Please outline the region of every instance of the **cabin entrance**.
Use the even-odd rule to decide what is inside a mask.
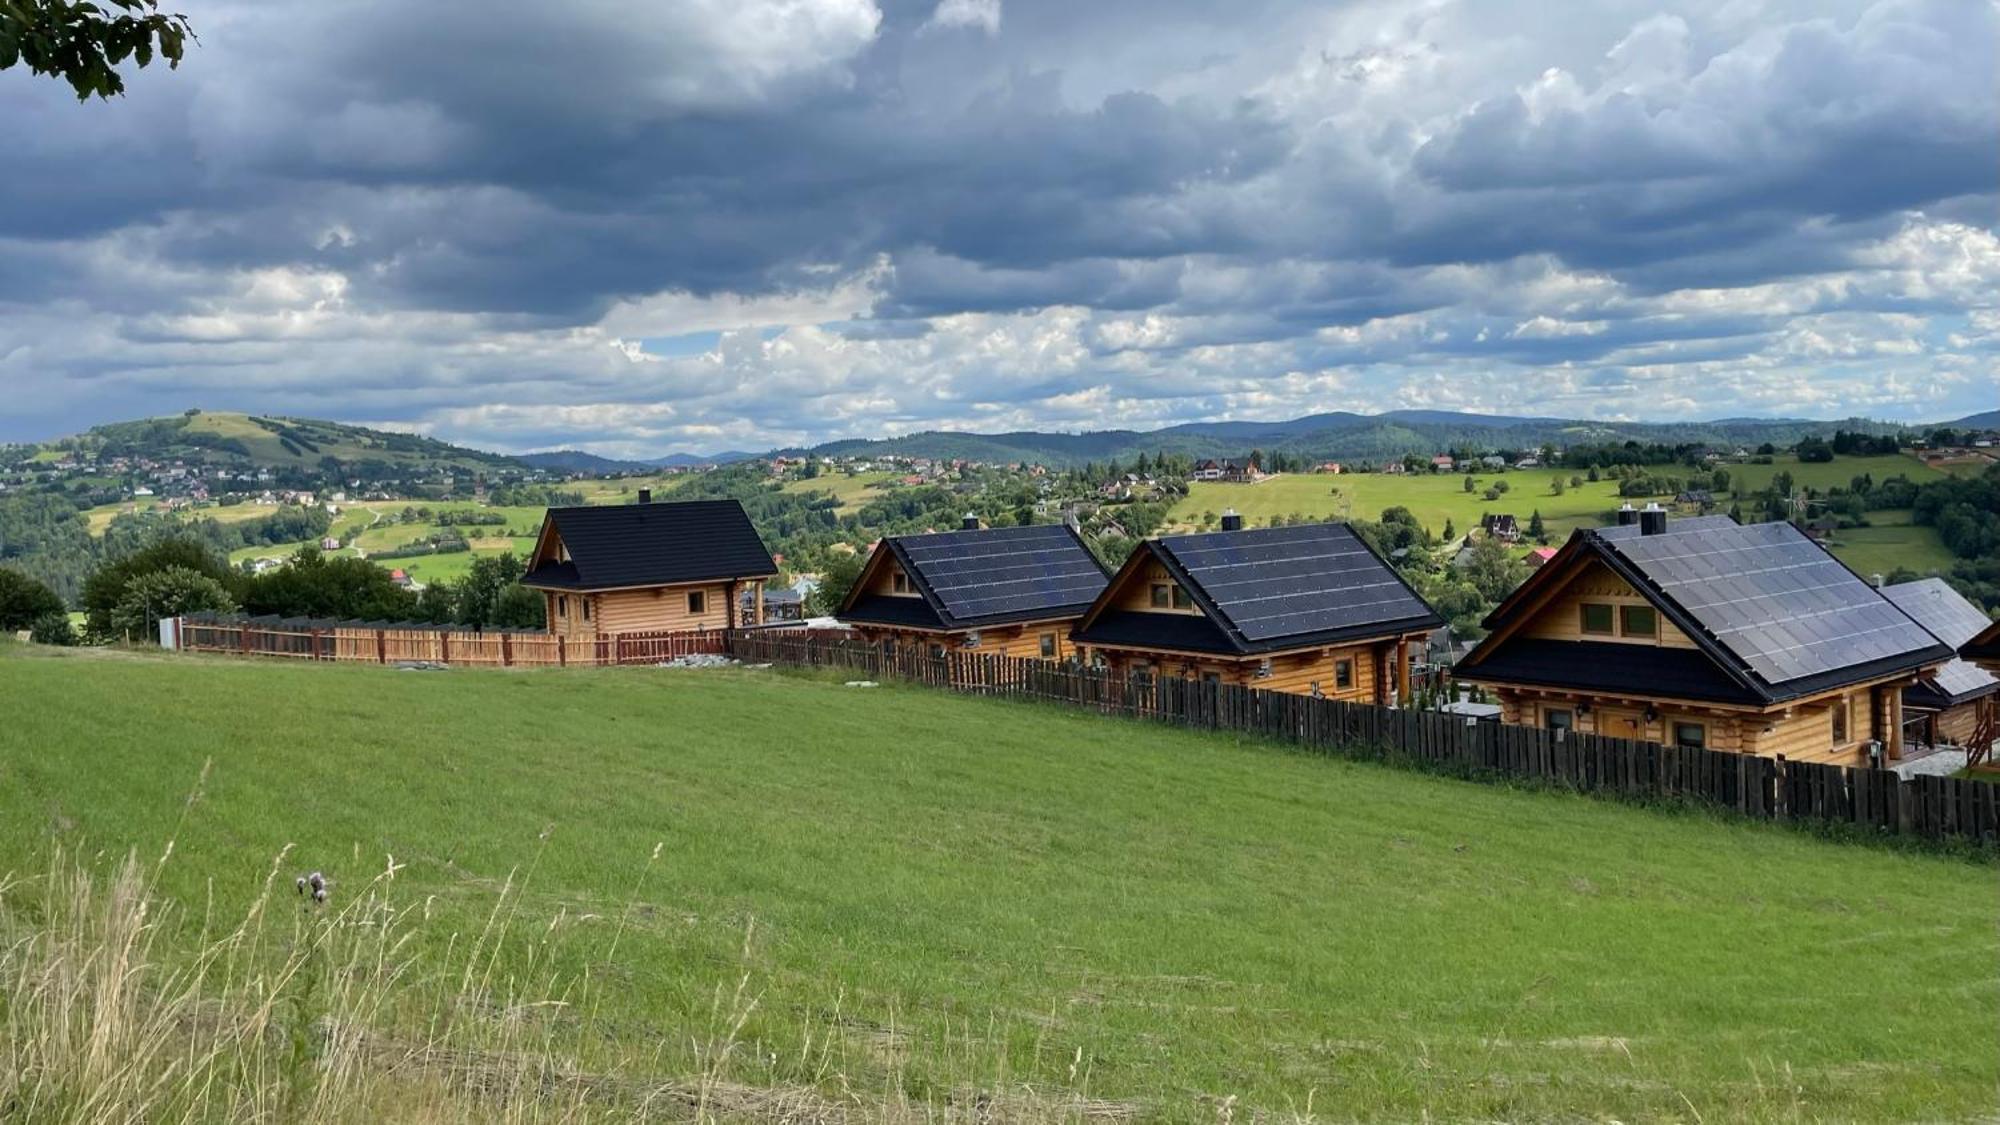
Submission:
[[[1628,739],[1643,740],[1645,725],[1641,712],[1610,708],[1598,708],[1597,733],[1604,736]]]

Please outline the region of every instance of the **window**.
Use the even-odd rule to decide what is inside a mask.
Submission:
[[[1832,742],[1837,745],[1847,742],[1849,735],[1849,701],[1845,696],[1835,700],[1832,705]]]
[[[962,647],[970,649],[978,647],[980,640],[980,633],[975,629],[964,634],[962,641]]]
[[[687,592],[687,611],[690,616],[696,616],[704,614],[706,610],[706,591],[697,590]]]
[[[1614,630],[1614,619],[1613,608],[1610,604],[1594,603],[1583,603],[1580,607],[1580,629],[1584,635],[1611,635]]]
[[[591,621],[592,598],[589,596],[585,596],[580,599],[581,616],[584,621]]]
[[[568,603],[566,595],[557,595],[556,602],[557,616],[560,618],[567,618],[568,614]]]
[[[1184,589],[1176,585],[1171,588],[1171,599],[1172,607],[1178,609],[1188,609],[1191,603],[1188,595]]]
[[[1354,683],[1353,668],[1353,663],[1351,659],[1336,660],[1334,668],[1335,672],[1334,678],[1337,691],[1351,689]]]
[[[1550,708],[1544,707],[1542,713],[1544,728],[1553,731],[1566,731],[1574,728],[1574,714],[1572,710],[1563,708]]]
[[[897,594],[904,594],[909,592],[908,577],[903,573],[897,570],[892,577],[892,591]]]
[[[1202,683],[1219,685],[1221,681],[1220,673],[1216,671],[1204,671],[1201,675]]]
[[[1272,675],[1273,669],[1272,661],[1268,658],[1261,660],[1255,674],[1257,679],[1268,678]]]
[[[1057,654],[1057,641],[1054,633],[1042,633],[1039,638],[1039,653],[1042,659],[1054,659]]]
[[[1695,722],[1676,722],[1672,724],[1674,745],[1687,748],[1705,748],[1706,736],[1705,724]]]
[[[1171,603],[1171,585],[1164,583],[1156,583],[1151,585],[1150,596],[1150,605],[1154,608],[1168,608]]]
[[[1650,605],[1624,605],[1619,608],[1621,634],[1628,637],[1656,637],[1658,632],[1657,611]]]

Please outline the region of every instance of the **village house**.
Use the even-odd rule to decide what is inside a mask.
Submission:
[[[1939,670],[1953,656],[1950,648],[1788,522],[1739,526],[1724,515],[1670,521],[1665,510],[1651,505],[1645,512],[1620,511],[1618,526],[1575,532],[1555,558],[1533,574],[1485,620],[1490,635],[1454,670],[1458,680],[1491,688],[1510,723],[1809,761],[1865,764],[1874,742],[1888,759],[1902,756],[1903,692]]]
[[[936,654],[955,647],[1007,656],[1061,659],[1071,655],[1068,631],[1105,586],[1108,575],[1073,528],[1065,524],[982,529],[971,515],[958,531],[886,537],[876,545],[835,615],[863,638],[889,649],[911,645]]]
[[[1926,676],[1903,693],[1905,742],[1929,746],[1973,747],[1982,737],[1989,746],[1996,735],[1992,713],[2000,693],[2000,678],[1964,658],[1954,658],[1933,674]],[[1938,577],[1882,587],[1883,594],[1936,637],[1955,649],[1968,643],[1993,624],[1986,614]]]
[[[1518,542],[1521,536],[1521,532],[1515,516],[1511,514],[1485,513],[1481,519],[1481,528],[1487,536],[1500,542],[1510,544]]]
[[[521,585],[544,592],[549,632],[577,639],[639,631],[721,629],[762,623],[762,590],[778,570],[738,500],[651,503],[651,490],[641,488],[635,504],[548,508]],[[748,615],[738,614],[738,595],[747,584],[753,593]]]
[[[1196,461],[1190,478],[1195,480],[1240,483],[1252,483],[1264,480],[1269,474],[1265,473],[1250,459],[1209,459]]]
[[[1411,659],[1442,620],[1395,571],[1345,524],[1320,524],[1247,530],[1234,512],[1225,514],[1221,531],[1150,539],[1137,547],[1078,625],[1072,638],[1088,659],[1122,673],[1145,672],[1385,705],[1408,696]]]
[[[1430,465],[1433,472],[1447,472],[1454,471],[1457,461],[1448,453],[1431,456]]]

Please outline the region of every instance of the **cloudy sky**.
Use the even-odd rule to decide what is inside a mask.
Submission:
[[[0,73],[0,440],[48,437],[103,421],[202,406],[396,424],[495,449],[578,447],[615,455],[737,448],[932,428],[1081,429],[1408,407],[1651,419],[1768,415],[1936,420],[2000,406],[2000,99],[1995,96],[2000,17],[1986,0],[1509,4],[1494,0],[575,0],[530,6],[466,0],[177,0],[202,39],[179,72],[144,71],[120,101],[81,105],[52,80]]]

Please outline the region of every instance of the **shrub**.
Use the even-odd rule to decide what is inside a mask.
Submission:
[[[0,567],[0,632],[12,632],[31,627],[44,616],[64,613],[65,607],[60,597],[49,586],[34,578],[13,569]]]
[[[45,614],[34,621],[30,630],[31,641],[41,644],[63,646],[75,646],[80,640],[66,612],[57,611]]]

